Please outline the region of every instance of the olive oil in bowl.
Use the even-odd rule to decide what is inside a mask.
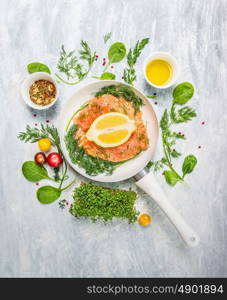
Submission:
[[[148,83],[153,86],[160,89],[169,87],[175,83],[177,79],[179,69],[178,64],[176,60],[173,56],[168,53],[164,52],[155,52],[145,61],[144,68],[144,75]]]
[[[165,60],[161,59],[155,59],[147,64],[146,70],[146,74],[148,79],[152,83],[156,85],[161,86],[166,84],[171,80],[173,72],[171,64]]]

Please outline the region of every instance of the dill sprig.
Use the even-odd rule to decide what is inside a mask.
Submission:
[[[124,69],[124,72],[123,77],[124,81],[128,83],[129,84],[133,85],[133,84],[136,79],[136,72],[134,68],[135,63],[136,65],[137,60],[145,46],[149,43],[149,38],[145,38],[140,41],[138,41],[133,49],[131,47],[127,55],[127,60],[128,68]]]
[[[75,134],[78,128],[74,123],[69,129],[65,136],[65,143],[72,163],[77,164],[77,165],[85,170],[87,174],[92,176],[103,173],[110,174],[119,166],[123,163],[122,162],[118,163],[108,161],[100,159],[101,158],[91,156],[85,152],[84,148],[79,145],[79,141],[75,138]]]
[[[161,135],[162,136],[163,156],[160,160],[148,162],[147,168],[153,168],[155,172],[160,170],[167,167],[167,168],[163,173],[167,182],[171,185],[174,185],[178,182],[184,180],[185,175],[191,173],[197,163],[197,159],[194,155],[190,155],[186,156],[182,165],[182,171],[183,175],[181,175],[174,169],[172,159],[181,156],[181,153],[176,150],[175,147],[177,140],[181,139],[185,139],[185,136],[179,132],[172,131],[172,126],[181,123],[190,121],[193,118],[197,116],[195,110],[188,106],[180,107],[182,108],[177,109],[176,104],[181,105],[181,106],[190,100],[194,93],[194,88],[190,83],[187,82],[177,85],[173,91],[173,99],[171,107],[169,111],[166,108],[160,121]]]
[[[112,32],[110,32],[106,33],[103,37],[104,43],[106,44],[109,39],[110,41],[112,34]]]
[[[98,97],[105,94],[110,94],[116,97],[121,97],[130,102],[132,102],[133,105],[135,109],[135,111],[139,111],[141,106],[143,105],[143,100],[135,94],[133,90],[129,87],[122,85],[109,85],[111,86],[106,86],[100,89],[95,95],[95,97]]]
[[[64,47],[64,45],[62,45],[60,52],[60,57],[58,61],[57,67],[60,72],[65,74],[67,78],[67,80],[64,79],[58,74],[57,73],[55,74],[58,79],[64,83],[71,85],[74,85],[80,82],[85,78],[86,78],[90,71],[92,67],[95,60],[96,52],[92,52],[87,42],[83,40],[81,42],[81,49],[79,49],[78,54],[79,55],[76,55],[75,50],[67,52]],[[83,63],[81,63],[85,61],[86,65],[85,67]],[[73,82],[69,81],[68,80],[74,80]]]

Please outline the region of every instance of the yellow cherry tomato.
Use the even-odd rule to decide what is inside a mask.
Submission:
[[[51,146],[51,141],[47,138],[43,138],[38,141],[38,146],[41,151],[46,152],[50,150]]]
[[[142,226],[148,226],[151,222],[151,216],[148,214],[141,214],[139,217],[139,224]]]

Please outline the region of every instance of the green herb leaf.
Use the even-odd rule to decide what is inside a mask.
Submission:
[[[173,186],[176,185],[177,182],[182,181],[181,177],[174,171],[172,170],[165,170],[164,173],[165,178],[167,183]]]
[[[103,38],[104,42],[104,43],[108,43],[106,42],[111,38],[112,34],[113,33],[109,32],[105,34]]]
[[[37,191],[37,199],[43,204],[48,204],[53,202],[58,199],[61,195],[61,190],[58,188],[56,188],[48,185],[46,186],[40,187]]]
[[[194,169],[197,163],[197,158],[193,155],[189,155],[185,157],[182,167],[183,175],[183,177],[187,174],[191,173]]]
[[[176,123],[180,123],[189,121],[194,117],[196,117],[196,113],[195,110],[188,106],[186,106],[178,110],[176,110],[176,108],[174,104],[173,104],[171,108],[171,110],[170,114],[172,122]]]
[[[192,84],[188,82],[184,82],[176,86],[173,91],[173,102],[181,105],[184,104],[189,101],[192,97],[194,93],[194,88]]]
[[[77,127],[74,123],[69,129],[65,137],[65,142],[68,153],[72,163],[76,164],[85,170],[87,174],[92,176],[103,173],[110,174],[120,165],[123,163],[116,163],[108,161],[103,160],[99,158],[88,155],[80,145],[79,147],[79,141],[74,138],[75,134],[77,130]]]
[[[27,65],[27,69],[29,73],[41,72],[45,72],[49,74],[51,74],[51,72],[47,65],[44,64],[39,62],[33,62]]]
[[[176,151],[177,150],[172,150],[170,153],[171,156],[175,158],[179,157],[180,155],[181,157],[181,153]]]
[[[74,201],[70,208],[71,214],[77,218],[84,217],[88,217],[95,221],[100,220],[105,222],[113,219],[114,217],[127,219],[129,223],[134,223],[137,219],[139,212],[135,209],[134,205],[137,197],[137,195],[134,191],[120,190],[121,189],[104,188],[100,186],[92,184],[82,184],[74,190],[74,196],[73,194]]]
[[[134,48],[135,49],[130,49],[128,54],[127,57],[128,66],[133,67],[137,61],[138,57],[140,56],[142,51],[144,48],[149,42],[149,38],[146,38],[139,41],[138,40]]]
[[[37,182],[44,179],[49,179],[53,180],[53,179],[49,177],[47,171],[45,167],[41,165],[39,165],[33,161],[27,161],[23,163],[22,168],[22,172],[25,178],[30,181],[33,182]]]
[[[110,47],[108,51],[108,58],[110,63],[114,63],[119,62],[124,59],[124,58],[126,54],[126,49],[125,45],[121,42],[114,42]]]
[[[165,131],[169,129],[169,115],[167,109],[165,109],[165,110],[162,117],[160,122],[160,126],[163,131]]]
[[[95,97],[98,97],[105,94],[111,94],[116,97],[122,97],[128,101],[132,102],[134,107],[136,111],[139,111],[141,106],[143,105],[143,100],[135,94],[132,88],[122,85],[109,85],[111,86],[106,86],[100,89],[95,95]]]
[[[183,181],[185,174],[190,173],[193,169],[197,161],[195,157],[186,159],[182,167],[183,172],[183,176],[180,176],[175,170],[172,163],[172,158],[177,158],[182,154],[173,149],[173,146],[178,139],[185,139],[184,135],[171,130],[172,124],[186,122],[190,120],[196,116],[196,112],[190,107],[186,106],[181,108],[177,110],[175,103],[173,103],[169,112],[166,108],[163,114],[160,122],[160,126],[162,133],[162,143],[164,155],[164,162],[162,163],[163,157],[160,161],[152,162],[149,166],[157,170],[161,169],[165,165],[170,169],[164,171],[164,175],[166,180],[170,185],[175,185],[178,181]],[[186,103],[192,96],[194,92],[193,86],[190,83],[186,82],[179,85],[175,88],[173,92],[174,102],[182,104]]]
[[[78,55],[75,54],[75,50],[71,51],[66,51],[63,45],[62,46],[60,52],[60,57],[58,61],[57,67],[59,71],[65,74],[67,78],[67,80],[73,80],[75,81],[71,82],[65,80],[57,74],[55,74],[58,79],[64,83],[71,85],[74,85],[86,78],[90,71],[92,67],[95,60],[96,51],[92,53],[92,52],[87,42],[83,40],[81,42],[81,49],[78,50]],[[83,65],[85,61],[87,66]]]
[[[135,63],[136,65],[137,60],[145,46],[149,43],[149,38],[146,38],[139,41],[138,40],[135,46],[135,47],[130,49],[127,55],[127,61],[129,68],[124,69],[124,72],[123,77],[124,81],[128,83],[129,84],[133,85],[133,84],[136,79],[136,73],[134,67]]]
[[[103,80],[115,80],[116,76],[115,74],[109,72],[105,72],[101,75],[100,79]]]
[[[146,167],[149,169],[153,168],[154,172],[156,172],[162,169],[162,167],[163,169],[166,164],[167,166],[167,159],[164,157],[159,160],[157,161],[150,161],[147,165]]]

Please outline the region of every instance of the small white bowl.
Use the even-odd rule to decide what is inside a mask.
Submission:
[[[179,67],[179,65],[175,57],[173,57],[170,53],[166,52],[153,52],[144,62],[143,69],[145,80],[146,78],[147,83],[154,87],[158,89],[163,89],[168,88],[175,84],[178,79],[180,70]],[[156,59],[162,59],[167,61],[167,62],[171,64],[173,73],[171,79],[164,85],[155,85],[147,78],[146,71],[147,64]]]
[[[23,82],[21,88],[21,92],[23,99],[27,105],[29,105],[31,108],[39,110],[44,110],[49,108],[55,104],[58,98],[59,94],[59,90],[56,82],[52,76],[44,72],[35,72],[37,73],[33,73],[27,76]],[[30,86],[36,81],[38,81],[39,80],[47,80],[53,83],[55,87],[56,91],[56,93],[55,100],[49,104],[43,106],[35,104],[30,98],[29,91]]]

